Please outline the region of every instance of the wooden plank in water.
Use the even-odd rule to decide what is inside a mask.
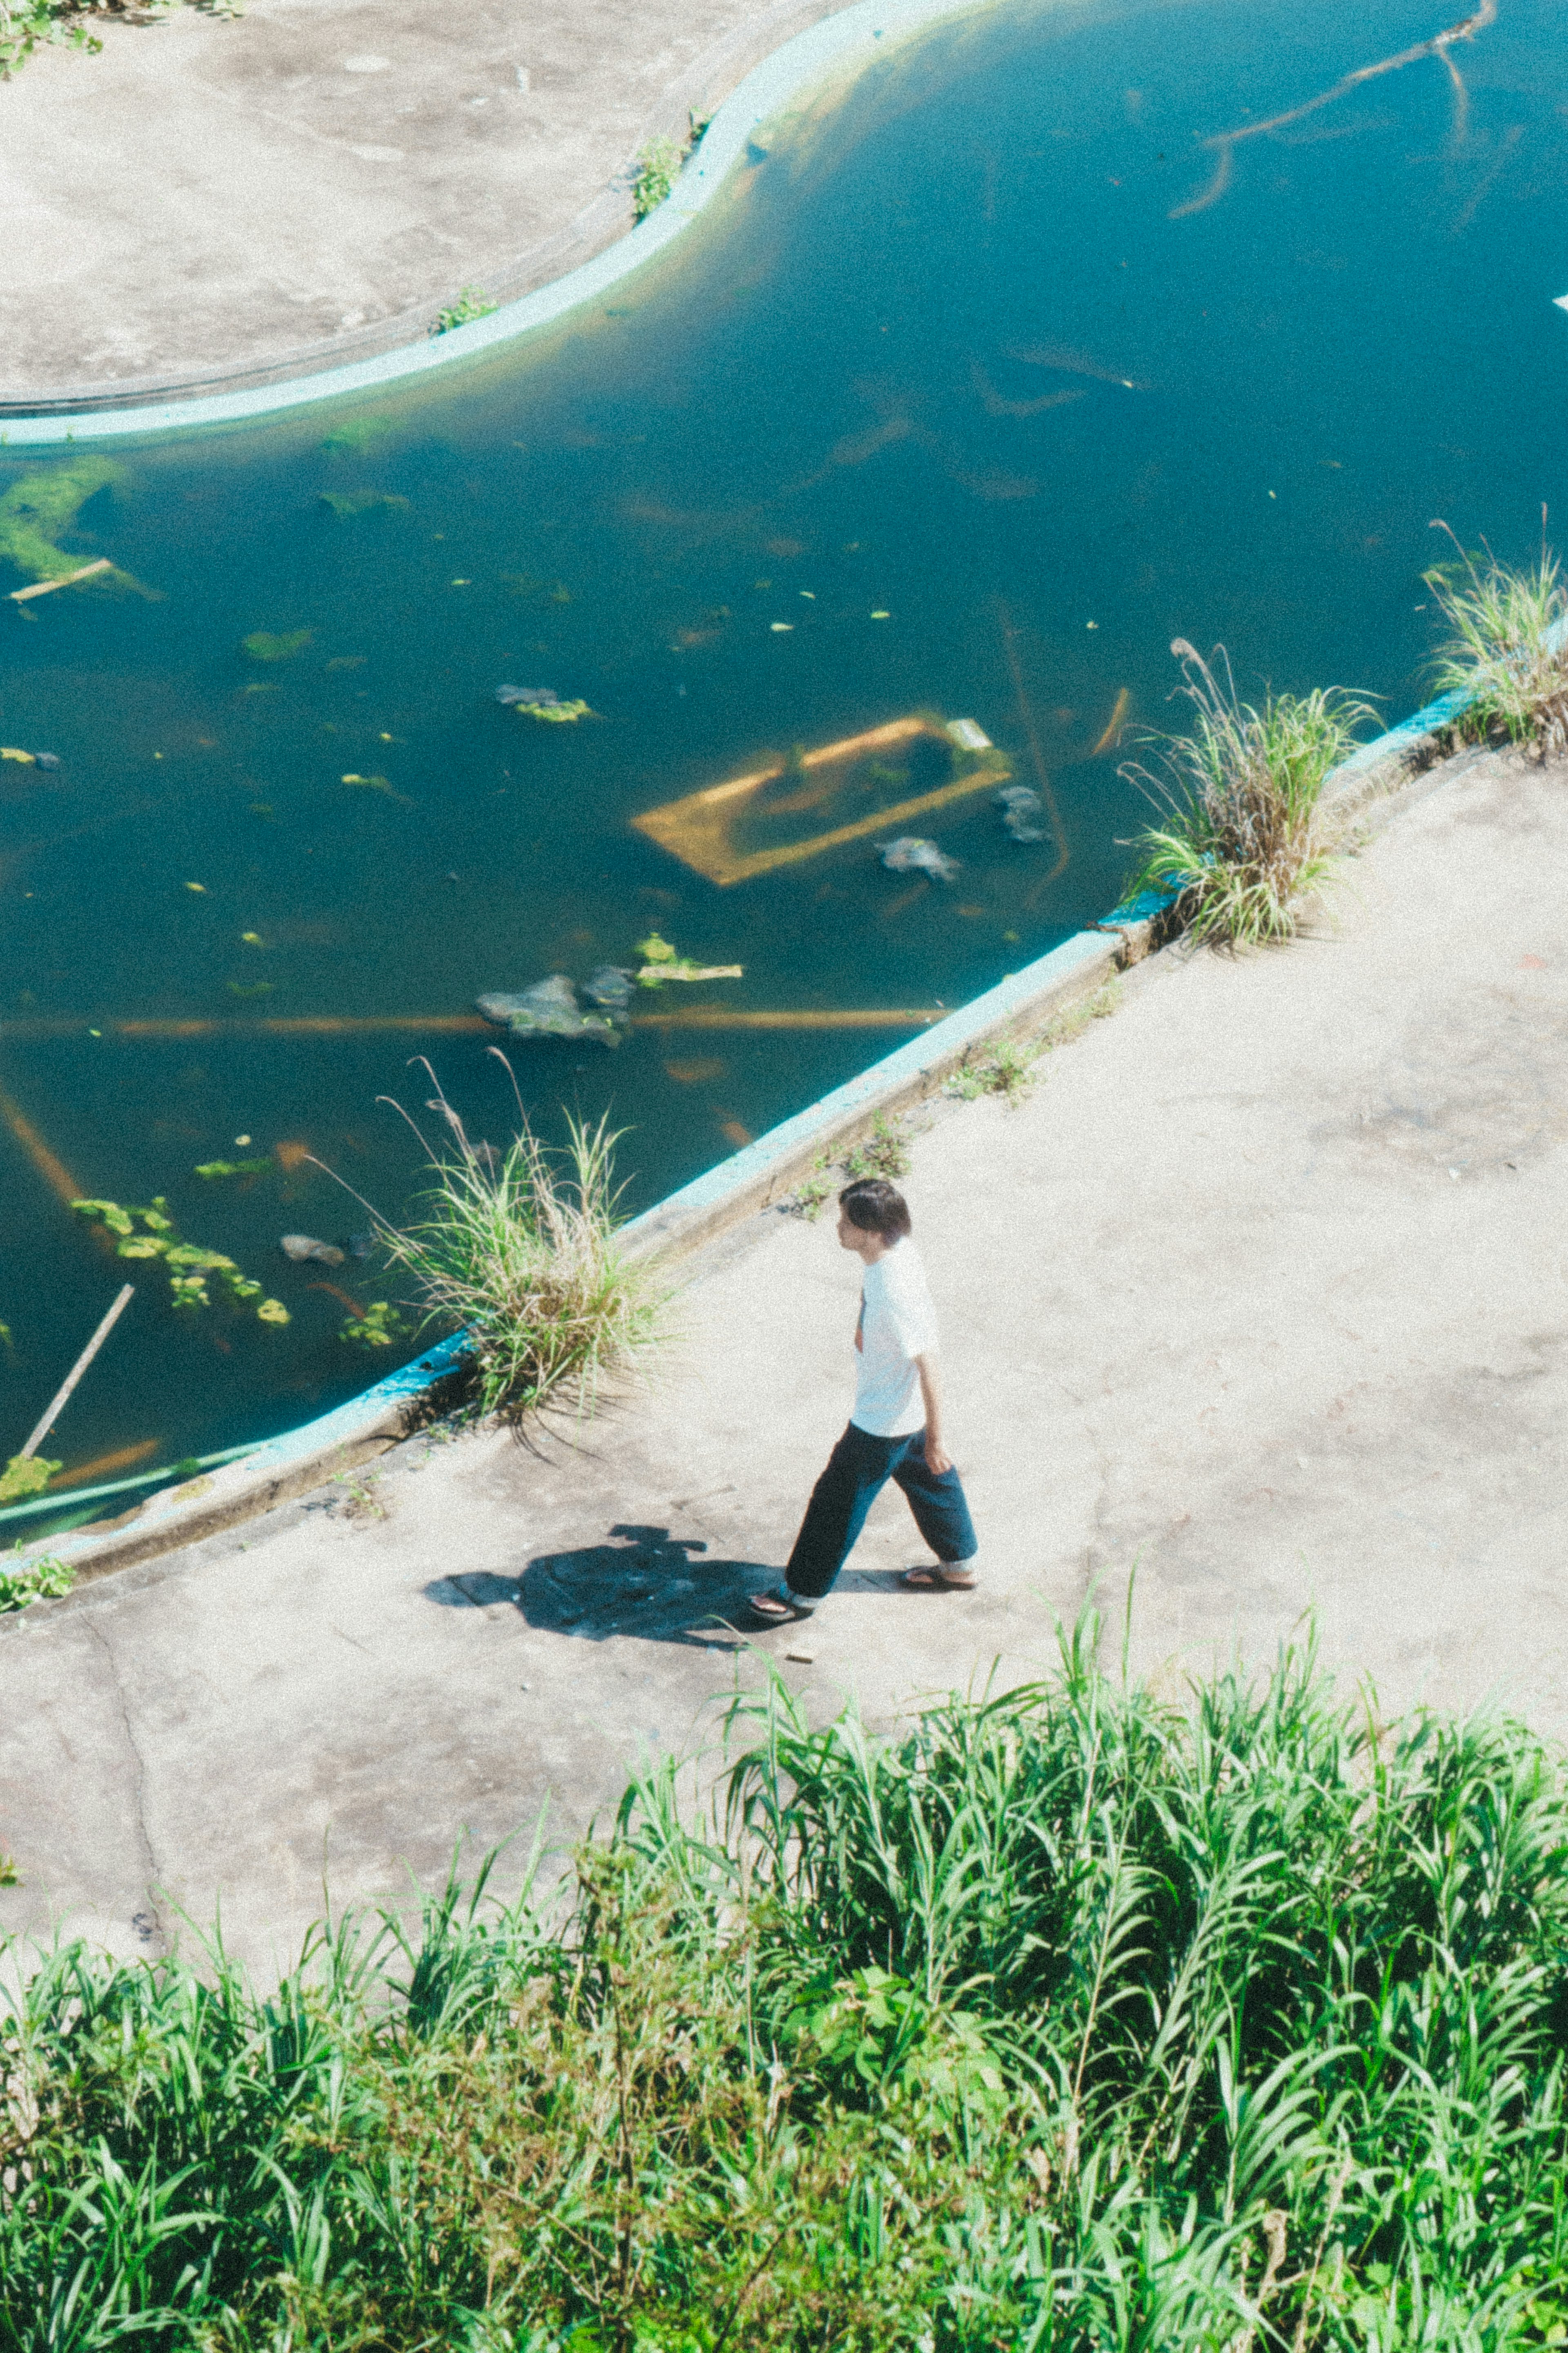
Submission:
[[[808,859],[880,831],[890,831],[1004,781],[1012,772],[1006,758],[990,746],[978,766],[956,781],[796,842],[746,853],[733,847],[730,828],[746,801],[784,773],[782,760],[645,812],[631,820],[633,826],[704,877],[723,888]],[[836,763],[848,763],[921,736],[949,739],[948,725],[933,714],[916,713],[803,754],[802,765],[807,770]]]
[[[387,1033],[487,1035],[500,1041],[510,1033],[477,1015],[411,1015],[366,1017],[298,1017],[255,1020],[178,1018],[105,1019],[93,1027],[104,1037],[132,1040],[171,1041],[216,1036],[247,1039]],[[918,1029],[943,1018],[947,1008],[741,1009],[691,1005],[676,1010],[631,1014],[628,1025],[637,1029]],[[11,1101],[0,1093],[0,1114],[62,1198],[76,1199],[82,1194]],[[90,1034],[83,1021],[50,1018],[0,1022],[0,1042],[24,1042]],[[55,1174],[49,1175],[39,1154],[51,1162]]]

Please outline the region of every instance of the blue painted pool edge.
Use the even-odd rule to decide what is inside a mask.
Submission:
[[[387,389],[474,360],[549,324],[614,289],[670,243],[710,204],[749,148],[757,129],[809,85],[857,58],[868,63],[882,44],[950,16],[979,13],[994,0],[859,0],[804,30],[752,69],[720,107],[668,200],[640,224],[584,264],[477,322],[361,361],[271,385],[135,407],[0,418],[0,448],[28,448],[191,431],[205,427],[263,421],[303,406]]]

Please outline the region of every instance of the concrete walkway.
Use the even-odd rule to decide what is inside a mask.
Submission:
[[[1563,944],[1568,770],[1471,755],[1416,788],[1352,870],[1338,930],[1247,960],[1167,954],[1128,976],[1121,1009],[1052,1055],[1030,1103],[944,1105],[918,1145],[909,1189],[944,1323],[952,1438],[982,1529],[986,1582],[974,1597],[917,1598],[893,1589],[893,1571],[920,1554],[900,1500],[884,1499],[849,1572],[815,1624],[760,1641],[818,1714],[850,1691],[880,1717],[923,1692],[1035,1672],[1095,1581],[1114,1619],[1136,1563],[1133,1662],[1178,1675],[1235,1644],[1262,1662],[1313,1607],[1331,1662],[1376,1681],[1385,1704],[1472,1705],[1494,1691],[1554,1735],[1568,1732],[1563,1419],[1568,1398],[1568,949]],[[609,1809],[639,1747],[682,1746],[712,1725],[712,1699],[761,1670],[710,1624],[782,1563],[805,1492],[845,1415],[858,1268],[831,1233],[773,1214],[699,1264],[655,1389],[586,1429],[525,1446],[496,1434],[405,1444],[350,1495],[340,1489],[202,1546],[0,1622],[0,1837],[24,1878],[0,1903],[7,1925],[74,1924],[121,1950],[163,1950],[184,1905],[264,1968],[319,1907],[323,1862],[340,1900],[437,1879],[461,1831],[489,1843],[549,1808],[559,1832]]]
[[[102,19],[102,55],[43,50],[0,90],[0,403],[207,381],[263,381],[416,339],[464,282],[515,297],[584,261],[632,225],[626,166],[652,133],[685,133],[689,107],[708,115],[755,62],[833,7],[834,0],[548,0],[522,12],[504,0],[249,0],[237,22],[184,7],[155,22]]]

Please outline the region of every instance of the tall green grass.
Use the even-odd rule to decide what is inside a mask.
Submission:
[[[1461,733],[1478,742],[1503,734],[1514,743],[1534,742],[1542,756],[1568,753],[1568,589],[1561,579],[1559,560],[1543,541],[1538,562],[1528,571],[1502,564],[1486,548],[1480,560],[1463,550],[1450,530],[1458,558],[1423,575],[1448,630],[1434,666],[1434,682],[1440,691],[1458,691],[1468,698],[1457,723]]]
[[[417,1218],[403,1229],[371,1210],[389,1262],[407,1274],[427,1320],[467,1330],[472,1340],[480,1411],[515,1417],[556,1402],[591,1409],[605,1382],[627,1369],[658,1332],[663,1296],[651,1271],[626,1260],[616,1240],[620,1187],[615,1180],[615,1135],[602,1118],[595,1127],[568,1116],[568,1144],[554,1153],[534,1138],[518,1097],[519,1134],[504,1154],[473,1145],[430,1071],[450,1141],[444,1150],[426,1145],[431,1181]]]
[[[709,1820],[691,1821],[666,1769],[630,1788],[613,1832],[581,1851],[564,1897],[493,1908],[449,1885],[415,1932],[366,1917],[325,1924],[277,1991],[257,1996],[216,1947],[198,1966],[114,1964],[67,1944],[39,1966],[0,2031],[0,2347],[60,2353],[132,2344],[278,2353],[459,2348],[477,2353],[1299,2353],[1490,2352],[1561,2343],[1568,2325],[1568,2181],[1563,2036],[1568,2019],[1568,1818],[1561,1761],[1517,1725],[1417,1716],[1394,1725],[1337,1701],[1302,1652],[1257,1684],[1219,1674],[1182,1707],[1100,1671],[1088,1620],[1048,1683],[933,1707],[889,1741],[848,1717],[815,1729],[780,1688],[732,1710],[731,1762]]]
[[[1184,638],[1171,646],[1184,670],[1181,692],[1194,707],[1191,733],[1144,736],[1154,764],[1125,763],[1119,773],[1143,791],[1159,813],[1157,822],[1130,844],[1142,857],[1127,895],[1152,890],[1174,893],[1173,919],[1200,942],[1251,945],[1294,935],[1301,899],[1328,881],[1335,870],[1336,829],[1321,797],[1328,775],[1352,749],[1357,727],[1374,715],[1370,705],[1339,689],[1316,690],[1303,697],[1267,694],[1261,709],[1240,702],[1225,649],[1217,649],[1218,674]]]

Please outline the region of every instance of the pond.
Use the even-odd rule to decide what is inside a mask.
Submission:
[[[58,763],[0,762],[1,1459],[19,1443],[126,1271],[139,1296],[46,1450],[93,1478],[208,1453],[300,1422],[400,1361],[341,1335],[389,1285],[350,1245],[377,1209],[406,1215],[420,1148],[389,1096],[433,1130],[431,1066],[475,1137],[504,1143],[515,1120],[501,1042],[540,1133],[558,1137],[564,1106],[620,1126],[628,1208],[651,1202],[1114,904],[1143,807],[1117,773],[1119,731],[1172,720],[1173,636],[1228,646],[1245,691],[1337,682],[1383,696],[1391,720],[1423,700],[1434,517],[1523,557],[1563,485],[1568,58],[1543,0],[1507,0],[1472,40],[1306,102],[1444,28],[1412,0],[1289,6],[1000,7],[932,29],[760,133],[746,166],[677,245],[598,304],[447,379],[222,435],[0,457],[0,542],[26,562],[28,529],[112,573],[5,611],[0,741]],[[647,962],[649,936],[734,976],[637,990],[625,1041],[509,1039],[480,1022],[476,998]],[[188,1242],[224,1252],[289,1314],[174,1310],[157,1266],[116,1263],[65,1203],[76,1192],[128,1206],[161,1200]],[[1014,839],[994,795],[1005,775],[1041,793],[1038,840]],[[936,841],[951,875],[889,870],[878,845],[904,833]],[[294,1261],[279,1246],[292,1232],[345,1254]],[[552,721],[538,689],[587,711]]]

